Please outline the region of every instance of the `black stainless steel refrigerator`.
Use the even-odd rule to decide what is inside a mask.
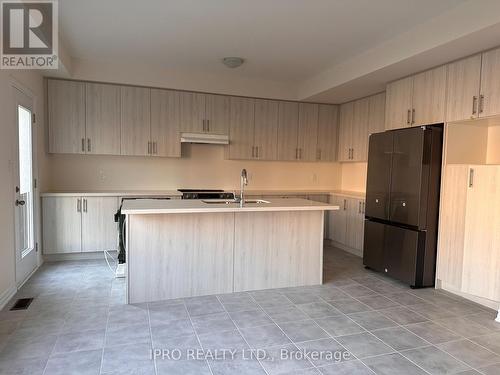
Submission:
[[[413,287],[434,286],[436,257],[443,136],[443,124],[425,126],[388,131],[370,135],[367,182],[363,263],[367,267],[384,273]]]

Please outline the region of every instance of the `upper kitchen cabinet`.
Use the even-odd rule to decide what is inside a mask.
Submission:
[[[476,118],[478,114],[478,108],[481,77],[481,55],[475,55],[452,63],[447,66],[448,71],[447,90],[446,120],[449,122]]]
[[[398,81],[393,82],[387,85],[386,100],[386,130],[443,122],[445,117],[446,79],[446,66],[441,66]]]
[[[343,162],[352,160],[351,159],[352,132],[354,117],[354,102],[348,102],[340,106],[339,134],[338,151],[338,161]]]
[[[413,102],[411,126],[417,126],[443,122],[445,117],[446,85],[446,66],[442,66],[414,75],[412,103]]]
[[[388,84],[386,88],[386,102],[385,125],[385,130],[395,129],[410,126],[411,122],[412,91],[413,89],[413,77],[409,77]]]
[[[86,146],[86,153],[93,154],[101,154],[120,155],[120,86],[106,84],[86,83]]]
[[[230,127],[229,136],[230,140],[228,153],[229,159],[251,159],[255,157],[254,133],[255,111],[255,100],[253,99],[236,97],[231,97],[230,114]]]
[[[150,155],[154,156],[169,157],[180,157],[181,153],[180,132],[179,133],[180,123],[180,97],[179,92],[168,90],[151,89],[151,118]]]
[[[299,103],[299,116],[298,139],[297,145],[298,151],[298,159],[301,161],[313,161],[317,160],[317,149],[318,115],[318,104]]]
[[[216,95],[188,92],[179,92],[181,113],[180,118],[180,130],[184,132],[224,134],[228,134],[230,118],[230,97],[221,95]]]
[[[318,126],[317,149],[317,161],[335,161],[337,153],[338,131],[338,106],[330,105],[319,105],[318,114]]]
[[[253,158],[264,160],[277,160],[278,119],[279,105],[277,101],[255,99],[254,137],[252,153]]]
[[[298,150],[297,145],[298,135],[299,107],[298,103],[292,102],[279,102],[278,109],[279,112],[278,117],[278,141],[277,146],[278,160],[298,160]]]
[[[369,114],[368,133],[371,134],[382,132],[385,130],[385,110],[386,96],[385,92],[369,97]]]
[[[85,153],[87,148],[85,128],[85,83],[72,81],[54,80],[48,80],[48,119],[49,141],[49,153]]]
[[[354,102],[354,109],[353,122],[351,146],[351,161],[367,161],[368,157],[368,144],[369,112],[370,105],[369,98],[364,98]]]
[[[480,117],[486,117],[500,114],[500,49],[495,49],[482,54],[481,85],[478,113]]]
[[[146,156],[152,154],[152,144],[150,140],[150,98],[151,90],[147,88],[121,86],[121,155]]]

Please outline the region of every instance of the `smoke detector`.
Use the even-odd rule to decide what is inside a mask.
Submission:
[[[244,63],[244,59],[239,57],[224,57],[222,61],[224,65],[230,68],[236,68],[240,66]]]

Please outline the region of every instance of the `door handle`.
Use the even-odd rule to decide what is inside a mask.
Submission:
[[[474,184],[474,169],[472,168],[470,168],[469,173],[469,188],[472,188]]]
[[[477,101],[478,97],[477,96],[473,96],[472,111],[472,115],[475,115],[477,112],[476,108],[477,106]]]
[[[24,206],[26,202],[23,200],[16,200],[15,203],[16,206]]]
[[[484,109],[484,96],[482,93],[479,98],[478,114],[479,113],[483,113]]]

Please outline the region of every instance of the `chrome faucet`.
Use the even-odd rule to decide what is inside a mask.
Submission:
[[[240,197],[239,204],[240,202],[240,207],[243,207],[245,199],[244,198],[244,188],[247,184],[248,186],[248,180],[247,173],[246,169],[242,169],[240,179]]]

